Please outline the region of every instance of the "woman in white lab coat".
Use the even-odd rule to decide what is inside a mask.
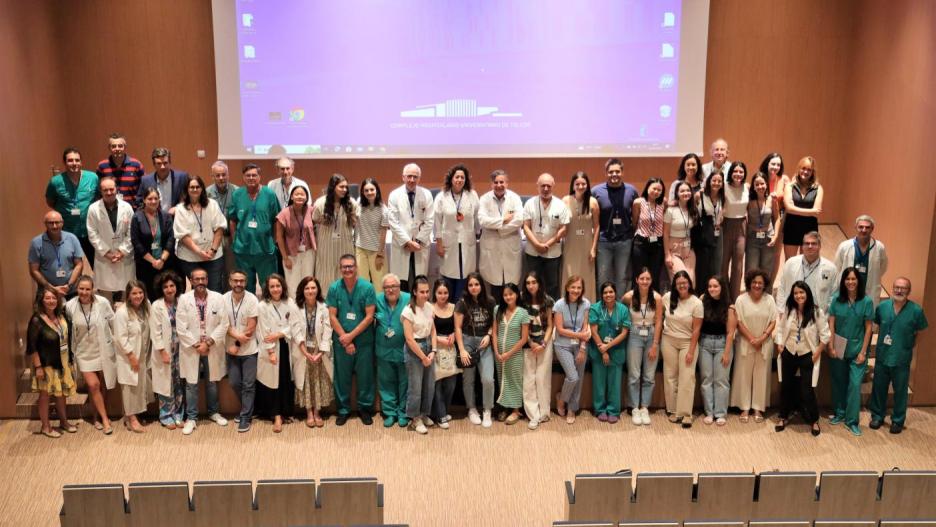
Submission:
[[[134,252],[131,234],[131,224],[134,212],[131,206],[120,198],[117,193],[115,180],[111,177],[105,177],[99,182],[102,199],[90,204],[87,216],[88,237],[95,250],[94,267],[98,290],[114,293],[118,298],[128,283],[135,278]],[[116,207],[116,229],[111,223],[108,213],[108,207]]]
[[[151,345],[149,326],[149,318],[150,304],[146,297],[146,286],[141,282],[133,278],[127,285],[125,292],[127,301],[119,306],[114,316],[114,338],[116,346],[117,366],[117,378],[121,388],[125,418],[124,424],[131,431],[141,434],[145,431],[136,415],[146,411],[148,402],[152,399],[152,391],[149,364]]]
[[[317,279],[308,275],[300,281],[295,293],[301,338],[298,346],[292,345],[291,366],[296,389],[296,404],[306,409],[307,414],[305,423],[309,427],[321,427],[325,424],[320,413],[321,409],[329,406],[334,398],[333,376],[334,368],[332,349],[332,331],[328,309],[325,303],[321,287]]]
[[[449,169],[444,182],[442,191],[436,195],[434,202],[434,226],[436,234],[436,251],[441,260],[440,273],[447,283],[451,292],[450,302],[458,302],[464,289],[468,274],[475,271],[477,267],[476,236],[479,199],[472,187],[469,171],[464,165],[458,164]]]
[[[295,391],[291,370],[291,346],[297,346],[304,341],[301,318],[294,302],[286,293],[286,283],[281,275],[275,273],[269,276],[263,287],[261,300],[258,311],[258,335],[261,345],[257,362],[257,374],[256,415],[273,419],[273,431],[277,433],[281,432],[284,418],[288,420],[292,417],[295,401]]]
[[[67,302],[65,306],[65,312],[72,324],[73,348],[76,364],[83,377],[96,412],[94,427],[109,436],[113,431],[106,409],[106,390],[115,388],[117,379],[117,369],[114,349],[113,328],[114,312],[107,299],[94,294],[94,282],[92,277],[86,275],[79,278],[76,287],[78,295]]]
[[[184,287],[184,281],[172,270],[161,272],[155,279],[155,287],[163,296],[152,303],[150,318],[150,334],[153,350],[151,357],[151,366],[153,386],[159,405],[159,422],[171,431],[182,426],[184,415],[183,397],[185,392],[185,386],[180,376],[179,357],[180,348],[176,321],[178,291]]]

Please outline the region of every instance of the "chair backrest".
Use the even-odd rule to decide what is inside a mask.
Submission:
[[[936,471],[888,471],[883,473],[881,488],[879,515],[882,520],[887,519],[903,520],[916,519],[936,520]]]
[[[319,480],[317,499],[319,522],[326,524],[330,523],[343,525],[352,524],[374,524],[379,525],[383,523],[383,486],[378,483],[376,478],[328,478]]]
[[[814,527],[877,527],[877,521],[871,520],[816,520],[814,523]]]
[[[821,473],[820,480],[817,512],[815,518],[825,520],[866,520],[877,519],[879,475],[875,472],[865,471],[830,471]]]
[[[123,484],[97,484],[95,485],[64,485],[62,490],[63,496],[63,506],[60,513],[60,522],[63,527],[91,527],[100,525],[117,526],[124,526],[126,521],[126,505]]]
[[[757,490],[751,514],[751,519],[785,522],[792,520],[806,520],[811,521],[815,518],[816,504],[816,483],[817,475],[813,472],[768,472],[759,474],[757,481]]]
[[[260,525],[272,527],[279,526],[284,527],[298,525],[311,525],[316,523],[316,485],[313,479],[297,479],[295,480],[261,480],[257,482],[254,503]]]
[[[746,527],[747,523],[746,521],[716,520],[712,521],[687,521],[683,522],[683,527]]]
[[[936,518],[932,519],[904,520],[881,520],[879,524],[880,527],[936,527]]]
[[[693,475],[688,473],[642,473],[637,475],[636,482],[635,499],[631,509],[630,520],[683,521],[691,516],[693,505],[692,499],[693,493]]]
[[[129,520],[128,525],[132,527],[157,527],[165,525],[190,525],[194,518],[191,507],[188,482],[140,482],[128,484],[128,503]]]
[[[807,520],[774,521],[772,520],[751,520],[748,525],[751,527],[812,527],[812,522]]]
[[[567,483],[567,519],[577,521],[602,521],[607,520],[618,521],[622,519],[629,518],[632,498],[632,472],[627,471],[617,474],[576,474],[574,492]]]
[[[193,484],[192,503],[197,527],[213,527],[222,525],[226,527],[253,527],[254,511],[252,485],[251,481],[197,481]]]
[[[578,521],[565,520],[553,522],[553,527],[618,527],[618,523],[611,521]]]
[[[726,520],[747,522],[750,518],[753,505],[756,476],[752,473],[700,473],[698,477],[696,502],[691,517],[697,521]]]

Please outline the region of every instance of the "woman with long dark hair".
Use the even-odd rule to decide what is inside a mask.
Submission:
[[[670,206],[676,205],[678,198],[676,190],[677,183],[685,182],[689,184],[691,190],[693,195],[702,189],[704,179],[702,169],[702,162],[698,155],[694,153],[687,153],[680,161],[676,180],[671,188],[668,200]]]
[[[387,209],[383,201],[380,187],[375,178],[365,178],[361,184],[361,194],[358,201],[359,207],[359,219],[355,231],[355,246],[359,272],[359,276],[372,283],[377,293],[383,292],[383,278],[387,271],[388,262],[385,253],[386,232],[389,227]]]
[[[646,268],[650,270],[655,291],[659,290],[657,284],[660,279],[664,261],[664,241],[663,237],[665,206],[664,200],[665,187],[661,178],[652,178],[647,181],[640,198],[634,201],[632,209],[632,223],[636,230],[634,238],[631,260],[632,271],[631,275],[634,280],[634,285],[641,269]]]
[[[176,314],[178,306],[178,294],[184,281],[173,271],[169,270],[159,274],[155,280],[161,296],[152,303],[149,321],[150,334],[153,350],[151,363],[153,388],[158,400],[160,424],[170,430],[183,427],[185,408],[183,401],[186,383],[181,377],[179,361],[180,357],[180,343],[177,329]]]
[[[723,174],[719,171],[713,173],[706,179],[702,190],[695,195],[700,217],[697,232],[693,239],[693,247],[697,259],[694,283],[704,284],[708,283],[708,279],[720,272],[722,259],[723,236],[722,222],[725,203],[725,183]]]
[[[696,274],[697,259],[691,241],[691,230],[699,222],[699,215],[690,186],[686,181],[675,184],[677,203],[667,208],[663,220],[664,261],[671,283],[675,274],[682,271],[687,273],[691,280]]]
[[[479,197],[473,189],[469,169],[460,163],[450,168],[445,177],[442,190],[435,197],[433,208],[436,239],[436,252],[440,259],[440,274],[447,281],[451,300],[456,301],[461,297],[467,275],[477,269],[476,235],[477,227],[477,215],[479,208]]]
[[[719,426],[727,424],[727,413],[730,391],[730,373],[733,355],[734,340],[737,324],[735,311],[730,299],[726,282],[720,275],[709,279],[705,292],[702,296],[703,308],[703,319],[699,342],[699,368],[702,378],[700,385],[703,401],[705,415],[703,422],[708,425],[714,422]]]
[[[408,389],[406,407],[406,414],[409,421],[409,429],[421,434],[426,434],[432,422],[429,417],[434,395],[434,368],[435,352],[430,348],[435,335],[432,306],[429,301],[430,291],[428,280],[423,274],[415,277],[410,301],[401,314],[406,345],[405,358],[408,380]]]
[[[360,214],[359,204],[350,197],[348,180],[342,174],[333,174],[329,180],[325,195],[316,199],[312,212],[312,219],[316,226],[316,235],[319,246],[316,252],[315,274],[327,292],[331,284],[340,278],[339,260],[343,254],[354,254],[354,230]]]
[[[55,291],[43,288],[38,294],[34,308],[34,312],[28,324],[27,335],[26,357],[33,369],[32,390],[39,393],[39,414],[42,425],[41,433],[47,437],[54,438],[61,437],[61,433],[50,426],[49,407],[50,397],[55,397],[61,430],[71,433],[77,432],[77,427],[67,421],[66,398],[76,393],[76,385],[71,369],[71,323],[65,316],[64,307]]]
[[[645,267],[636,274],[636,287],[623,296],[622,303],[629,308],[632,327],[627,339],[628,393],[628,403],[631,409],[632,421],[635,425],[651,425],[649,409],[654,387],[660,344],[656,337],[655,328],[662,325],[663,310],[661,295],[653,290],[653,278],[649,269]]]
[[[571,219],[562,242],[562,266],[560,283],[564,283],[573,275],[582,276],[585,284],[585,298],[594,299],[596,294],[595,266],[599,233],[600,211],[598,202],[591,194],[591,187],[589,177],[585,172],[580,171],[573,174],[570,183],[568,195],[563,198],[563,202],[571,213]]]
[[[747,221],[745,251],[745,276],[757,268],[766,271],[768,278],[768,283],[772,285],[776,270],[777,242],[780,230],[780,218],[779,209],[776,202],[769,193],[766,176],[762,173],[757,173],[751,180],[747,210]]]
[[[291,420],[295,403],[295,390],[291,370],[291,349],[303,341],[301,328],[304,321],[296,308],[296,304],[288,297],[286,282],[280,274],[272,273],[263,285],[261,300],[259,304],[257,333],[261,348],[258,354],[256,396],[255,406],[257,415],[273,420],[273,432],[278,433],[282,431],[284,420]]]
[[[601,300],[592,304],[589,311],[589,323],[591,331],[588,353],[592,363],[592,380],[593,409],[599,421],[614,424],[619,421],[621,410],[621,384],[623,367],[626,361],[626,350],[623,344],[627,338],[631,327],[631,321],[628,310],[618,299],[616,287],[613,282],[608,281],[600,285]]]
[[[134,250],[136,277],[147,286],[148,295],[152,298],[158,297],[161,293],[155,282],[156,275],[167,268],[175,246],[175,241],[173,225],[173,216],[163,212],[160,203],[160,196],[157,187],[150,187],[144,190],[143,201],[143,206],[135,212],[131,224],[131,238]]]
[[[224,291],[222,281],[224,265],[222,241],[225,228],[228,224],[226,217],[215,200],[208,198],[203,180],[198,175],[190,175],[186,185],[186,190],[179,205],[175,207],[175,213],[173,221],[173,230],[177,245],[177,255],[179,262],[179,269],[184,276],[190,276],[193,270],[200,268],[206,271],[208,278],[207,288],[220,293]]]
[[[321,287],[317,279],[311,276],[306,276],[299,281],[295,295],[298,314],[304,324],[301,331],[304,336],[300,341],[298,352],[292,355],[292,370],[296,388],[296,404],[306,410],[306,427],[324,427],[324,421],[320,412],[332,403],[334,396],[333,378],[334,370],[332,347],[332,330],[328,309],[325,303]]]
[[[529,271],[524,278],[521,297],[521,303],[530,316],[529,337],[523,352],[523,396],[524,408],[529,420],[528,429],[535,430],[541,422],[549,421],[551,401],[551,380],[553,356],[553,311],[554,301],[545,291],[539,276],[535,271]]]
[[[128,429],[136,433],[143,433],[144,430],[137,415],[145,412],[152,395],[151,377],[149,373],[151,344],[149,319],[150,305],[146,295],[146,286],[138,280],[131,280],[126,287],[125,294],[126,301],[117,308],[114,318],[114,338],[117,360],[118,381],[120,385],[124,411],[126,417],[124,424]]]
[[[504,287],[501,299],[494,311],[493,329],[495,336],[493,347],[501,389],[497,403],[504,408],[511,410],[510,414],[503,417],[507,425],[515,424],[520,418],[520,409],[523,404],[523,359],[522,350],[528,339],[530,319],[528,312],[521,305],[520,289],[516,284],[508,283]]]
[[[830,370],[834,415],[830,421],[832,425],[843,423],[854,436],[860,436],[859,417],[861,402],[861,387],[867,368],[867,357],[872,333],[871,326],[874,316],[874,308],[872,300],[866,294],[864,281],[856,267],[848,267],[842,272],[838,296],[833,300],[829,309],[829,329],[833,337],[829,344]],[[836,344],[844,344],[843,348]]]
[[[746,233],[745,225],[749,200],[749,187],[747,183],[748,174],[746,165],[740,161],[734,161],[729,168],[729,180],[724,187],[725,197],[723,214],[722,237],[721,275],[729,286],[727,298],[732,302],[740,294],[741,284],[743,280],[743,269],[745,253]]]
[[[435,333],[432,348],[436,353],[436,362],[434,394],[431,415],[431,419],[435,421],[441,429],[448,429],[451,416],[448,411],[456,387],[457,375],[452,375],[442,378],[439,367],[442,359],[455,358],[455,326],[454,305],[450,301],[450,284],[445,278],[439,278],[433,285],[431,297]]]
[[[484,281],[478,272],[468,274],[466,285],[466,293],[457,303],[455,309],[455,333],[460,365],[463,369],[462,378],[464,396],[468,410],[469,421],[475,425],[481,425],[489,429],[492,425],[492,412],[494,401],[494,360],[491,346],[494,303],[488,295]],[[476,371],[480,374],[482,389],[482,404],[483,416],[477,412],[476,387]]]
[[[671,423],[681,423],[683,428],[691,428],[693,420],[692,410],[695,392],[696,377],[695,373],[698,356],[697,350],[704,312],[702,301],[694,294],[692,281],[686,270],[675,273],[673,280],[673,289],[662,297],[661,302],[664,313],[663,324],[656,327],[655,341],[661,342],[661,351],[664,363],[663,374],[666,409]]]
[[[317,245],[311,213],[310,197],[309,192],[305,186],[295,185],[290,192],[286,207],[276,216],[275,237],[283,266],[286,282],[294,284],[299,282],[303,278],[314,274]]]

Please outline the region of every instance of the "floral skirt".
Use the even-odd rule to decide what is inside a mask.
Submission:
[[[69,359],[67,351],[61,354],[62,370],[57,370],[50,366],[43,367],[44,377],[42,381],[33,375],[31,388],[34,392],[45,391],[51,395],[57,397],[67,397],[75,394],[77,390],[76,382],[69,361]]]

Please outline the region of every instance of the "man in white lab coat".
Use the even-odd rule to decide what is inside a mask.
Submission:
[[[842,242],[837,248],[834,263],[839,273],[835,283],[840,285],[840,277],[843,270],[854,265],[865,284],[866,295],[870,297],[875,307],[879,305],[881,298],[881,280],[888,267],[888,259],[884,244],[872,236],[875,226],[875,220],[870,215],[861,215],[855,220],[856,237]]]
[[[834,264],[829,260],[820,256],[821,244],[821,238],[818,232],[813,231],[804,235],[800,254],[788,259],[784,264],[780,281],[776,296],[776,303],[778,310],[778,318],[786,309],[785,304],[791,288],[795,282],[802,280],[810,287],[815,303],[823,312],[827,312],[832,299],[832,293],[837,287],[837,271]]]
[[[101,199],[91,204],[87,216],[87,227],[89,240],[95,249],[94,261],[95,279],[98,290],[112,301],[119,301],[128,282],[135,277],[135,267],[130,229],[134,212],[132,206],[118,196],[116,182],[113,177],[104,177],[100,183]]]
[[[433,224],[433,199],[430,191],[418,185],[421,177],[421,168],[413,162],[404,167],[402,177],[404,184],[391,192],[387,202],[389,227],[392,233],[392,241],[390,249],[390,265],[389,272],[401,277],[401,288],[408,293],[416,275],[428,275],[429,254]]]
[[[180,356],[179,360],[180,376],[185,380],[186,420],[183,429],[183,435],[189,435],[195,430],[198,417],[198,385],[200,374],[207,377],[206,392],[208,414],[210,419],[220,426],[227,426],[227,421],[220,413],[216,383],[226,375],[225,356],[226,335],[229,327],[229,322],[222,294],[207,289],[208,278],[205,269],[195,268],[189,278],[193,289],[179,297],[176,319],[177,329],[180,346]]]
[[[515,192],[508,190],[509,180],[507,173],[503,170],[497,169],[491,173],[491,190],[483,195],[480,199],[478,215],[478,221],[481,227],[479,270],[494,300],[499,302],[505,283],[520,283],[522,262],[521,253],[521,239],[520,232],[523,225],[523,204],[521,199]]]

